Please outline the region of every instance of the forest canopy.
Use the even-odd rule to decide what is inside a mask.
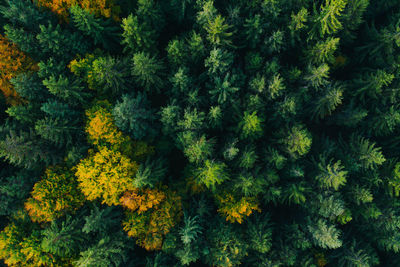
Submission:
[[[167,266],[345,267],[400,266],[400,0],[18,0],[0,0],[0,261],[7,266],[70,266],[83,267],[142,266],[146,267]]]

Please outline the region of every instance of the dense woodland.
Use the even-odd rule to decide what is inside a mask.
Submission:
[[[400,266],[400,0],[17,0],[0,0],[0,174],[0,258],[6,266],[66,266],[89,267],[128,266],[162,267],[167,266],[278,266],[337,267]]]

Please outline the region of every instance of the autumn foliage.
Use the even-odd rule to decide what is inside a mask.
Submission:
[[[108,205],[118,205],[120,197],[125,191],[134,189],[132,186],[132,181],[135,174],[138,169],[138,164],[122,154],[120,152],[112,150],[106,147],[101,147],[98,152],[89,151],[89,156],[78,164],[76,168],[76,173],[80,188],[88,200],[100,199]]]
[[[0,34],[0,89],[8,101],[8,102],[12,104],[16,104],[21,101],[10,82],[11,79],[15,77],[19,74],[23,72],[37,69],[36,63],[21,51],[19,49],[16,45],[10,42],[7,38]]]
[[[155,197],[166,198],[162,201],[154,199],[151,203],[152,208],[148,207],[150,202],[142,202],[143,206],[138,206],[136,211],[128,210],[126,212],[126,217],[123,223],[123,227],[129,236],[136,238],[136,243],[147,250],[160,250],[163,242],[163,238],[179,221],[182,214],[182,209],[181,198],[174,192],[168,190],[164,192],[147,190],[147,192],[151,192],[151,196],[147,196],[148,199]]]
[[[233,194],[229,193],[224,193],[216,196],[218,206],[219,206],[218,212],[226,216],[226,220],[232,223],[236,222],[241,223],[243,222],[243,219],[251,215],[255,211],[261,211],[258,205],[257,199],[254,197],[244,197],[236,198]]]
[[[87,10],[94,14],[99,16],[103,16],[107,18],[111,18],[115,20],[119,20],[120,7],[116,5],[114,0],[37,0],[38,5],[48,8],[52,11],[59,15],[59,16],[65,20],[67,20],[68,16],[68,9],[74,5],[78,5],[82,8]]]
[[[82,206],[84,201],[84,197],[78,188],[78,184],[75,177],[70,170],[59,167],[54,167],[46,169],[45,177],[34,185],[32,193],[31,192],[32,197],[27,200],[25,204],[25,208],[33,221],[38,222],[49,222],[65,214],[65,212],[72,211]]]

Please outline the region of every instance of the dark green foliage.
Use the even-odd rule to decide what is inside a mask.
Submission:
[[[145,93],[138,92],[137,94],[125,95],[122,96],[122,101],[117,103],[113,109],[113,114],[116,124],[119,128],[125,132],[130,134],[135,140],[140,140],[144,138],[151,139],[155,136],[157,132],[155,122],[155,113],[152,109],[149,101]]]
[[[136,81],[141,87],[147,91],[159,91],[160,88],[163,87],[163,78],[162,80],[163,75],[164,67],[161,61],[160,61],[154,56],[150,56],[150,54],[145,53],[141,52],[143,53],[138,53],[134,54],[132,64],[133,62],[131,71]]]
[[[54,254],[61,257],[69,257],[75,255],[79,250],[79,243],[82,243],[83,239],[82,235],[78,226],[81,221],[71,219],[70,217],[67,217],[66,220],[60,223],[52,222],[51,225],[42,232],[43,236],[41,245],[44,251]]]

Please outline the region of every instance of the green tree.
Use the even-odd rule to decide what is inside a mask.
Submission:
[[[220,184],[225,181],[229,179],[226,168],[227,166],[223,163],[221,163],[209,160],[206,160],[203,165],[204,166],[199,167],[195,172],[196,177],[199,184],[203,184],[208,188],[212,189],[213,191],[216,187],[216,185]]]
[[[151,56],[147,53],[142,52],[134,54],[132,64],[133,62],[131,72],[135,79],[137,83],[147,91],[158,91],[162,88],[164,83],[163,79],[163,75],[164,69],[163,63],[154,56]]]
[[[123,131],[129,134],[136,140],[140,140],[144,138],[151,139],[157,134],[157,131],[155,123],[155,119],[156,117],[155,112],[152,108],[146,94],[139,92],[137,94],[125,95],[122,96],[122,101],[118,101],[114,107],[112,112],[114,117],[116,126],[120,128]]]

